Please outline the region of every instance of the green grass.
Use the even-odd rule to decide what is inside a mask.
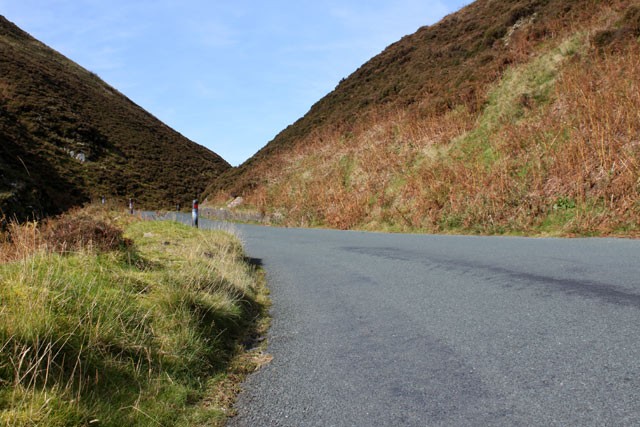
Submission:
[[[458,139],[454,144],[460,151],[459,159],[469,161],[479,157],[484,165],[489,169],[500,157],[496,144],[500,142],[496,134],[504,124],[517,122],[526,119],[529,110],[537,112],[537,107],[544,106],[550,102],[557,76],[562,63],[581,50],[585,49],[585,36],[581,33],[567,39],[557,47],[525,64],[508,69],[497,83],[492,86],[488,92],[486,104],[477,120],[476,126],[463,137]]]
[[[84,425],[121,426],[218,425],[224,422],[226,410],[220,404],[218,384],[227,381],[230,366],[241,348],[240,344],[256,326],[255,320],[265,313],[266,297],[257,272],[245,262],[241,246],[236,238],[223,232],[198,230],[170,222],[135,222],[127,226],[125,235],[134,244],[113,252],[84,251],[63,255],[41,251],[26,259],[0,265],[0,426],[69,426]]]

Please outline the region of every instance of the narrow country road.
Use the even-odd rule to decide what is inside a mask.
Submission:
[[[236,224],[249,256],[260,260],[266,270],[273,301],[273,323],[268,339],[273,362],[249,378],[237,405],[240,414],[230,422],[231,426],[386,426],[640,425],[640,241],[608,239],[539,239],[377,234],[320,230],[281,229]]]

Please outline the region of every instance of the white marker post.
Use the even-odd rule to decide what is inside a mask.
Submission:
[[[192,226],[198,228],[198,200],[196,199],[193,200],[192,217]]]
[[[129,200],[129,206],[130,214],[132,214],[133,216],[134,210],[134,205],[133,200],[131,197]]]

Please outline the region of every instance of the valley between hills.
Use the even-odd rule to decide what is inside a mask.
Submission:
[[[300,425],[313,418],[320,424],[456,425],[479,424],[609,424],[637,420],[637,309],[640,301],[636,277],[637,242],[627,239],[535,239],[438,236],[446,234],[640,237],[640,0],[478,0],[439,21],[402,38],[356,70],[238,168],[164,124],[113,87],[0,16],[0,424],[21,426],[102,425],[224,425],[232,415],[239,425]],[[148,221],[122,212],[128,199],[136,200],[135,211],[188,209],[194,197],[203,201],[203,212],[225,209],[228,216],[286,226],[431,234],[401,235],[237,226],[247,245],[209,220],[199,229],[173,221]],[[244,377],[268,364],[234,408]],[[171,218],[189,222],[189,214],[175,214]]]
[[[121,202],[133,197],[142,209],[171,209],[177,205],[188,207],[193,198],[205,199],[205,206],[224,206],[239,195],[245,202],[239,209],[252,210],[286,225],[403,232],[497,234],[603,235],[638,236],[640,217],[640,4],[634,0],[510,0],[506,1],[478,0],[434,25],[424,27],[394,43],[342,81],[304,115],[239,167],[232,167],[216,154],[181,136],[94,75],[26,34],[6,19],[0,20],[0,151],[0,208],[4,217],[21,219],[52,215],[105,195]]]

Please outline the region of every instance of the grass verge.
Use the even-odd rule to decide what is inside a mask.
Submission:
[[[269,358],[259,350],[244,352],[267,327],[266,314],[268,300],[260,271],[246,261],[240,243],[235,237],[220,231],[204,231],[169,222],[123,222],[112,217],[106,237],[111,244],[104,248],[100,243],[102,237],[88,219],[84,220],[90,232],[53,225],[12,227],[10,238],[4,236],[3,253],[20,244],[23,257],[0,264],[0,426],[74,426],[81,425],[126,426],[222,425],[228,415],[239,380]],[[76,244],[59,244],[68,234],[90,236]],[[66,218],[68,225],[83,222]],[[50,235],[55,235],[56,244],[47,241]],[[104,228],[106,222],[97,221],[99,228]],[[76,219],[84,213],[74,212]],[[24,248],[31,245],[31,253]]]

